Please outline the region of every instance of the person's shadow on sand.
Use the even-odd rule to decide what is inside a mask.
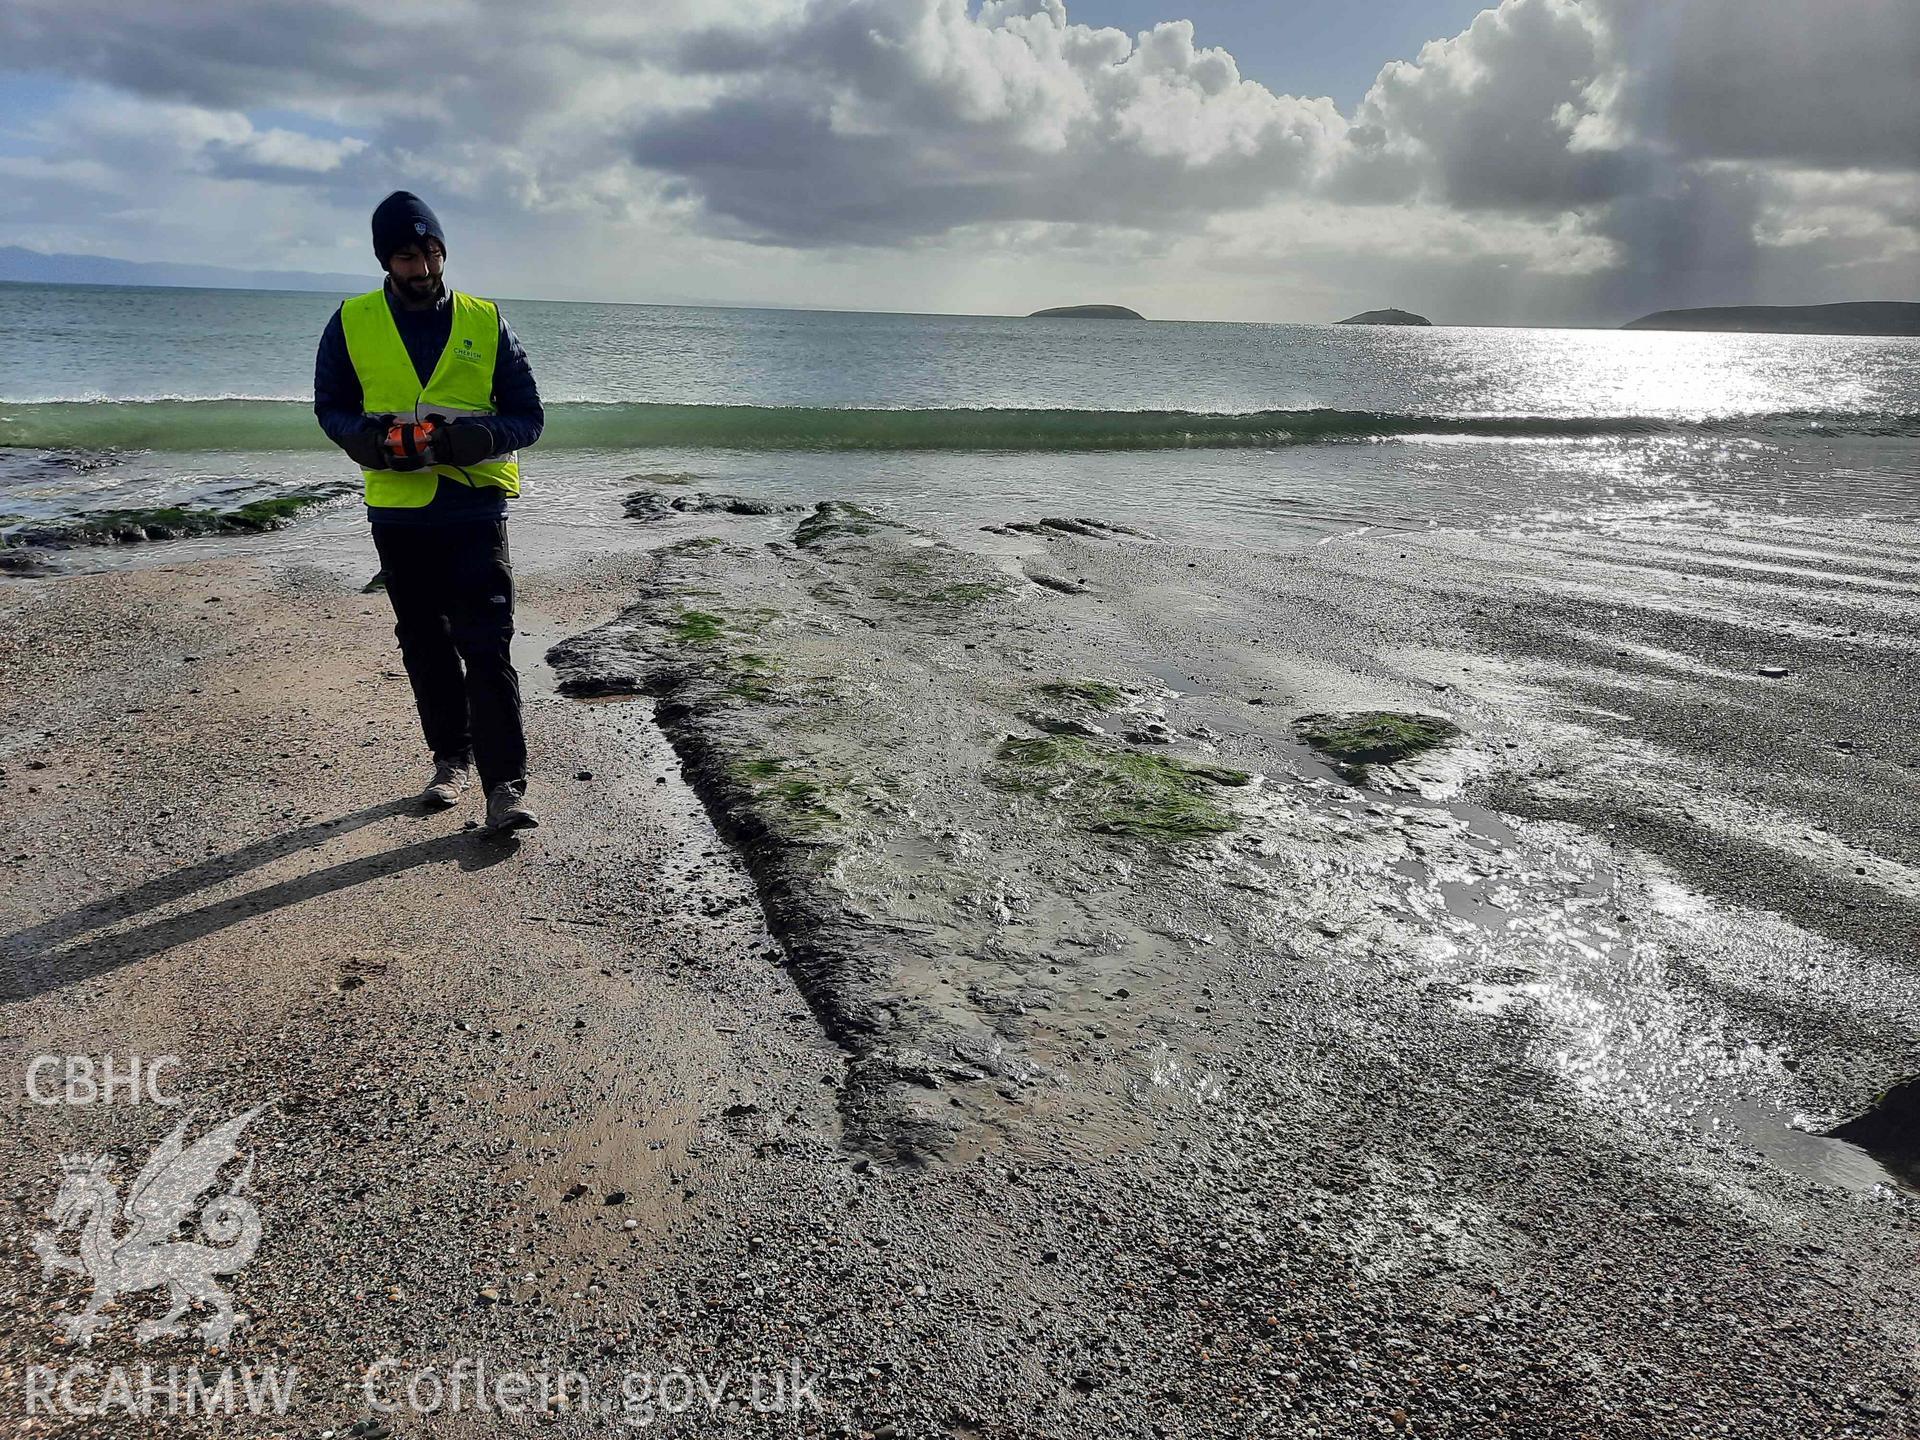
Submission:
[[[478,871],[511,857],[519,846],[481,831],[468,831],[417,841],[327,867],[89,943],[62,949],[66,942],[193,895],[277,859],[306,850],[389,816],[422,813],[418,801],[407,797],[306,826],[197,863],[0,938],[0,953],[8,963],[1,999],[20,1000],[149,957],[271,911],[428,864],[452,859],[464,871]]]

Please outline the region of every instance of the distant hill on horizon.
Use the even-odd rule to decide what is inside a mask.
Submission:
[[[1423,316],[1397,308],[1387,308],[1365,311],[1335,323],[1343,325],[1430,326],[1432,321]]]
[[[1711,331],[1756,333],[1910,336],[1920,335],[1920,302],[1880,301],[1798,306],[1735,306],[1663,310],[1629,322],[1620,328],[1634,330]]]
[[[18,246],[0,246],[0,281],[49,284],[112,285],[312,291],[351,294],[374,288],[379,279],[377,273],[364,275],[286,270],[250,270],[199,264],[131,261],[112,257],[42,252]]]
[[[1026,318],[1132,319],[1145,319],[1141,314],[1125,306],[1114,304],[1083,304],[1048,308],[1033,312]]]

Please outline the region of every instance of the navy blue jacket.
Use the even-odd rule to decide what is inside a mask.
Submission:
[[[313,409],[326,436],[341,446],[380,434],[381,423],[363,413],[363,391],[346,343],[338,309],[323,332],[316,357]],[[478,418],[495,436],[495,453],[529,447],[539,439],[544,425],[544,411],[526,353],[502,313],[493,384],[494,415]],[[369,520],[377,524],[432,524],[450,521],[502,519],[506,514],[506,496],[496,487],[477,488],[454,482],[438,484],[432,502],[419,508],[368,507]],[[397,303],[389,285],[386,290],[389,307],[423,388],[427,383],[451,334],[452,306],[445,293],[431,309],[413,310]]]

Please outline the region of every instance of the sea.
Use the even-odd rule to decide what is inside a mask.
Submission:
[[[780,500],[845,498],[896,509],[923,524],[963,526],[1053,515],[1090,516],[1229,546],[1291,543],[1374,529],[1684,517],[1708,523],[1866,515],[1911,518],[1920,508],[1920,340],[1440,326],[1428,328],[1032,318],[505,300],[500,303],[529,353],[548,412],[544,438],[522,456],[526,484],[514,515],[556,533],[622,526],[622,496],[662,475],[711,491]],[[321,435],[310,409],[313,353],[337,294],[0,283],[0,540],[52,518],[175,504],[218,509],[293,490],[351,486],[355,470]],[[358,519],[349,492],[332,509]]]

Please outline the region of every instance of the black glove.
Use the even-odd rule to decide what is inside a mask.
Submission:
[[[387,448],[386,439],[392,421],[390,417],[371,417],[368,429],[342,445],[343,450],[364,469],[379,470],[416,471],[425,468],[429,460],[397,453]]]
[[[492,431],[483,423],[468,419],[449,423],[436,434],[430,451],[435,462],[463,467],[477,464],[495,453],[496,446]]]
[[[387,468],[388,459],[383,442],[384,428],[369,427],[343,442],[341,447],[350,458],[363,469],[374,470]]]

